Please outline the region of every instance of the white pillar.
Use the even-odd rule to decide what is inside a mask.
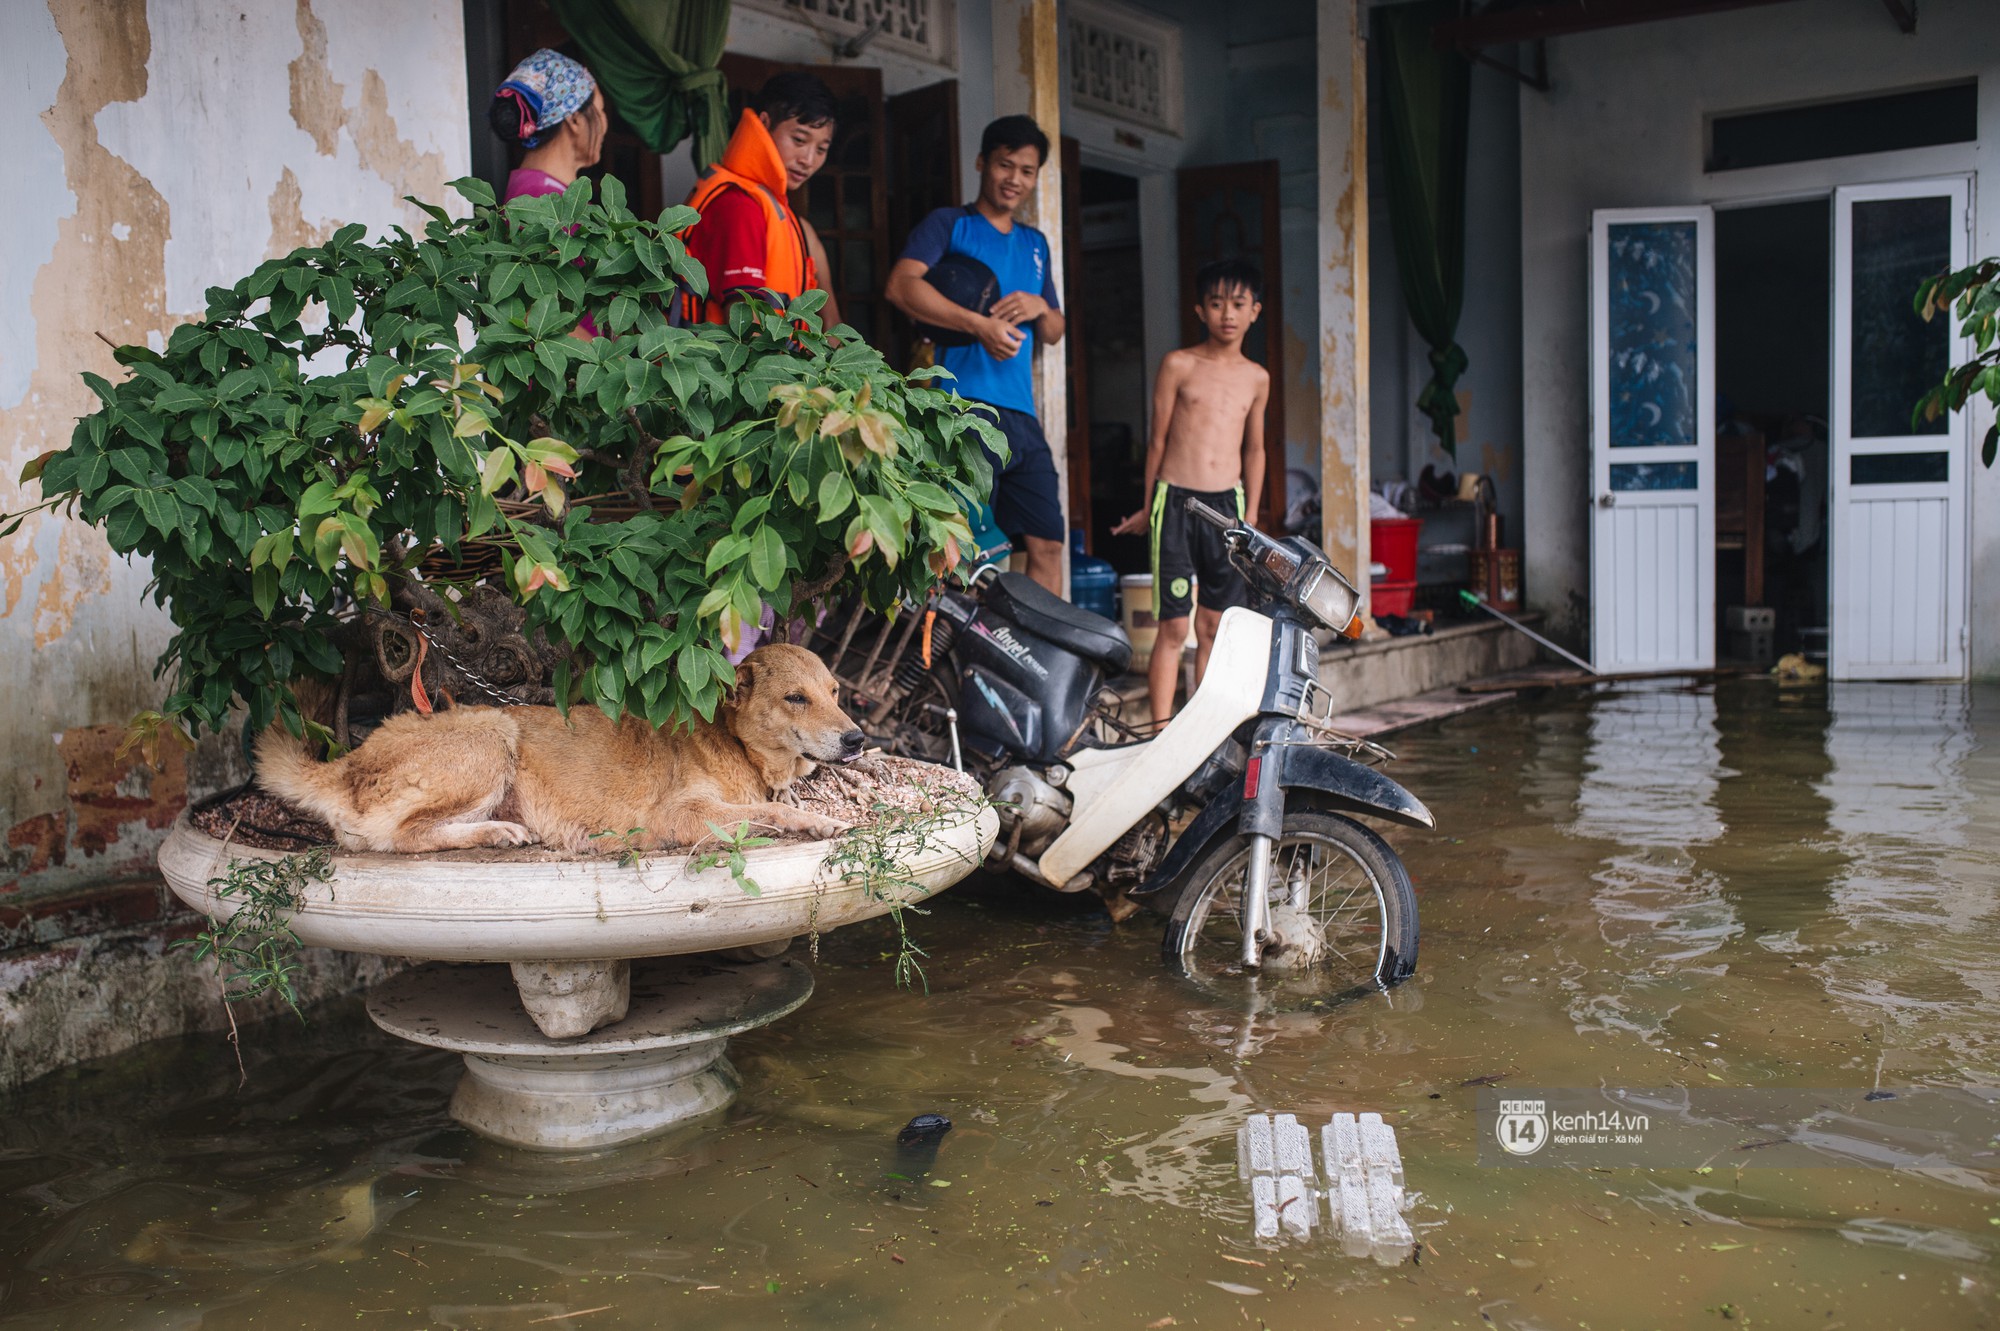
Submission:
[[[1365,8],[1363,0],[1318,0],[1318,221],[1322,544],[1329,557],[1366,592],[1369,585],[1369,492],[1370,488],[1366,76]]]
[[[1039,174],[1036,190],[1018,211],[1021,219],[1039,228],[1047,237],[1054,282],[1065,309],[1069,301],[1064,286],[1063,188],[1061,142],[1062,75],[1060,65],[1058,0],[994,0],[992,11],[995,115],[1030,114],[1050,140],[1050,155]],[[1067,348],[1037,346],[1033,376],[1037,413],[1052,454],[1064,520],[1063,585],[1068,586],[1069,567],[1068,530],[1071,524],[1067,446],[1068,394]]]

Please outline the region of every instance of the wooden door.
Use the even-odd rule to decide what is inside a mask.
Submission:
[[[1926,276],[1969,263],[1970,183],[1964,176],[1837,189],[1834,194],[1830,666],[1833,679],[1956,679],[1966,677],[1966,514],[1967,412],[1913,423],[1913,404],[1970,352],[1950,316],[1925,322],[1912,308],[1911,295]]]
[[[664,205],[661,195],[661,159],[618,114],[615,105],[607,95],[608,127],[599,163],[581,173],[596,182],[608,174],[617,177],[625,187],[628,208],[638,217],[656,220]],[[589,63],[544,0],[507,0],[506,61],[508,70],[535,51],[547,47]],[[517,145],[510,147],[509,168],[518,167],[522,151]]]
[[[1704,669],[1714,665],[1715,462],[1713,212],[1702,207],[1602,210],[1593,215],[1590,254],[1590,352],[1592,467],[1592,660],[1600,671]]]
[[[1095,523],[1092,508],[1089,365],[1086,343],[1085,312],[1072,300],[1064,310],[1066,327],[1061,349],[1068,359],[1067,430],[1066,447],[1069,521],[1072,528],[1084,532],[1084,552],[1094,554]],[[1077,139],[1065,136],[1060,139],[1063,224],[1064,293],[1081,291],[1080,270],[1083,256],[1080,147]]]
[[[1287,463],[1283,400],[1284,385],[1279,180],[1278,162],[1268,160],[1183,169],[1177,173],[1180,264],[1180,298],[1183,345],[1193,346],[1206,336],[1195,316],[1195,275],[1203,264],[1222,258],[1243,258],[1256,264],[1263,276],[1262,315],[1244,339],[1244,354],[1265,366],[1271,381],[1265,421],[1266,478],[1256,525],[1268,532],[1282,531]]]
[[[944,80],[886,100],[887,154],[889,165],[889,251],[891,264],[918,223],[935,209],[965,203],[968,183],[961,177],[957,80]],[[879,344],[894,364],[911,368],[914,331],[910,321],[898,312],[892,312],[887,342]]]
[[[791,195],[791,205],[812,224],[827,252],[829,271],[822,276],[840,306],[841,317],[868,341],[879,346],[889,327],[882,293],[891,257],[885,163],[885,112],[880,70],[857,66],[794,66],[727,53],[719,63],[730,88],[732,126],[747,102],[771,75],[789,69],[801,69],[822,79],[836,97],[837,128],[825,163],[804,189]]]

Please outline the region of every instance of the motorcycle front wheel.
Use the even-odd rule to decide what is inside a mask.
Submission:
[[[1289,809],[1275,846],[1270,889],[1271,927],[1258,980],[1320,1001],[1392,985],[1414,973],[1419,931],[1416,904],[1408,873],[1393,849],[1372,830],[1347,817],[1315,809]],[[1248,840],[1239,834],[1218,841],[1192,867],[1173,909],[1163,939],[1163,959],[1169,968],[1196,981],[1220,983],[1248,976],[1242,964],[1241,905],[1249,858]]]

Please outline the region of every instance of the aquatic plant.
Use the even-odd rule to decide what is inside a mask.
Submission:
[[[290,926],[290,917],[302,904],[309,885],[332,878],[331,848],[321,847],[273,860],[254,859],[232,860],[224,874],[211,879],[208,884],[218,902],[234,907],[225,919],[206,918],[206,926],[189,938],[177,940],[172,947],[191,949],[194,963],[211,963],[227,1004],[275,993],[295,1014],[302,1015],[294,979],[300,968],[297,957],[302,945]]]
[[[977,816],[990,803],[983,794],[970,794],[957,787],[940,790],[919,783],[915,786],[926,796],[927,810],[914,812],[879,799],[872,804],[872,817],[841,835],[823,862],[821,871],[835,879],[860,879],[868,896],[887,905],[897,936],[893,976],[898,987],[908,987],[913,978],[929,993],[922,962],[929,955],[909,933],[907,914],[928,914],[917,903],[932,894],[908,867],[920,857],[948,846],[937,836],[941,830]],[[816,897],[810,943],[817,960]]]

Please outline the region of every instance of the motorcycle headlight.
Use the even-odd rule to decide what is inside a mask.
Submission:
[[[1336,632],[1343,632],[1354,620],[1360,608],[1360,593],[1338,570],[1322,560],[1314,560],[1305,570],[1295,596],[1296,603],[1326,627]]]

